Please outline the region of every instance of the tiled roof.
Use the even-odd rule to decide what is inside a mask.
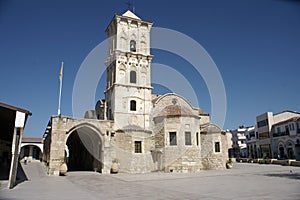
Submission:
[[[39,138],[29,137],[23,137],[22,140],[23,143],[43,143],[43,138]]]
[[[158,115],[159,116],[191,116],[195,115],[191,112],[192,111],[184,107],[177,105],[168,105],[170,106],[166,106]]]

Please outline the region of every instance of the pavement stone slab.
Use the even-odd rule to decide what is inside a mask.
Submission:
[[[198,173],[164,173],[160,172],[141,174],[116,174],[106,175],[94,172],[68,172],[66,176],[48,176],[45,172],[45,170],[41,163],[30,163],[26,166],[22,165],[28,180],[21,182],[14,188],[10,190],[2,187],[0,191],[0,199],[20,199],[24,200],[47,199],[84,199],[88,200],[99,199],[195,199],[214,199],[218,200],[229,199],[240,199],[244,200],[253,199],[289,199],[298,200],[300,195],[300,168],[296,167],[275,165],[263,165],[251,163],[234,163],[232,170],[214,170],[202,171]]]

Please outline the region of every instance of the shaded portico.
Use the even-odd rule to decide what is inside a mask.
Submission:
[[[59,170],[62,163],[66,163],[70,171],[88,171],[98,171],[102,173],[110,173],[111,162],[110,153],[110,147],[109,143],[112,124],[111,121],[84,119],[74,118],[62,116],[52,116],[49,122],[46,130],[44,134],[44,149],[43,160],[47,166],[48,174],[53,175],[59,175]]]
[[[67,138],[66,145],[66,153],[65,151],[66,158],[66,162],[68,167],[68,171],[97,171],[101,172],[103,167],[103,140],[101,134],[97,128],[92,125],[87,123],[83,123],[78,126],[76,126],[70,130]]]
[[[0,180],[8,180],[8,187],[10,188],[14,187],[17,175],[18,161],[20,150],[21,143],[23,132],[28,116],[31,115],[30,111],[10,105],[6,104],[0,102]]]
[[[23,160],[26,155],[28,157],[28,161],[39,160],[43,159],[42,158],[43,150],[43,138],[24,137],[22,139],[20,155],[20,159]]]

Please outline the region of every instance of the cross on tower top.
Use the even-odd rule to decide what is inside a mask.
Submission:
[[[132,3],[129,1],[128,0],[125,4],[128,6],[128,10],[130,10],[134,12],[135,12],[135,8],[133,4],[134,3]]]

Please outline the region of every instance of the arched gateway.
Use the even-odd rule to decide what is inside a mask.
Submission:
[[[110,173],[111,161],[109,158],[109,147],[108,142],[105,146],[105,136],[107,137],[110,133],[111,122],[101,120],[79,119],[61,116],[52,116],[47,126],[44,143],[44,151],[43,160],[46,164],[50,175],[59,175],[60,166],[64,163],[66,163],[68,167],[68,171],[97,171],[103,173]],[[108,151],[104,152],[105,147]]]
[[[84,123],[71,129],[68,134],[66,142],[66,146],[65,153],[66,162],[69,171],[76,171],[80,170],[89,171],[97,171],[101,172],[103,165],[103,140],[100,132],[97,128],[90,124]]]

